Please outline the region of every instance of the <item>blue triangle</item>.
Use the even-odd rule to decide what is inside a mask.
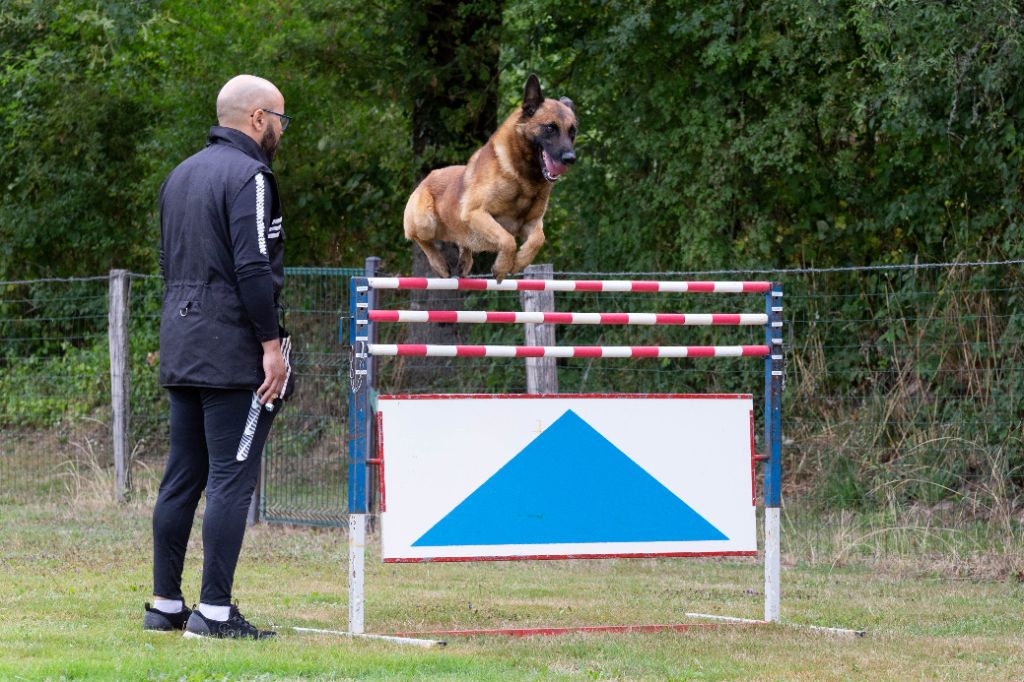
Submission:
[[[415,542],[413,546],[432,546],[725,540],[729,539],[570,409]]]

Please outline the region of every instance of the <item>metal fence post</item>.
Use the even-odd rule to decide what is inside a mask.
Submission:
[[[115,495],[118,502],[124,502],[130,486],[130,452],[128,438],[128,427],[130,419],[130,380],[128,323],[130,282],[127,269],[110,270],[109,283],[108,334],[111,384],[112,424],[112,436],[115,471]]]
[[[527,386],[527,394],[558,394],[558,383],[556,358],[532,358],[526,358]],[[523,291],[520,296],[524,312],[554,312],[554,291]],[[525,324],[525,344],[529,346],[555,346],[555,327],[551,324]],[[553,279],[553,266],[549,264],[528,265],[524,271],[524,276],[533,279]]]

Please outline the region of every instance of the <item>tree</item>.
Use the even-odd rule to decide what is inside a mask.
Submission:
[[[1024,33],[1019,3],[1001,1],[937,3],[817,2],[790,0],[760,5],[659,0],[598,3],[558,0],[530,0],[509,6],[505,58],[515,64],[532,63],[576,101],[580,112],[579,162],[554,203],[549,237],[561,265],[576,270],[674,270],[807,265],[847,265],[1020,255],[1024,205],[1021,189],[1024,158],[1024,96],[1018,85],[1024,62]]]
[[[0,106],[0,125],[5,131],[0,159],[0,183],[5,193],[0,208],[0,278],[18,278],[104,272],[115,265],[148,270],[156,259],[137,239],[137,227],[145,221],[148,205],[138,191],[138,181],[146,176],[147,164],[141,153],[154,112],[141,90],[137,75],[155,65],[154,55],[147,47],[147,35],[158,15],[146,5],[63,0],[47,3],[15,2],[0,13],[0,89],[6,94]]]
[[[404,7],[409,34],[407,96],[411,120],[412,150],[418,182],[434,168],[465,163],[474,150],[485,142],[497,126],[497,106],[502,3],[473,0],[450,2],[443,0],[417,0]],[[455,325],[410,325],[409,332],[412,342],[450,344],[460,342],[459,327]],[[413,293],[412,307],[423,309],[456,309],[463,298],[455,292],[422,291]],[[434,276],[421,250],[413,244],[413,274],[421,276]],[[445,250],[454,273],[458,250],[447,244]]]

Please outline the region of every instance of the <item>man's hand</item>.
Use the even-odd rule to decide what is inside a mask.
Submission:
[[[256,391],[260,404],[263,405],[278,398],[283,391],[286,378],[286,366],[282,353],[279,339],[262,342],[263,350],[263,368],[265,376],[264,382]]]

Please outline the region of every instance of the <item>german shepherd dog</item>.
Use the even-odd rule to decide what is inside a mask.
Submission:
[[[576,159],[574,149],[577,121],[573,102],[567,98],[544,99],[537,76],[531,74],[525,84],[522,106],[512,113],[483,146],[475,152],[466,166],[450,166],[432,171],[418,186],[408,200],[404,214],[404,236],[420,245],[434,271],[443,278],[451,275],[446,259],[433,242],[438,241],[454,243],[459,249],[458,269],[463,277],[471,272],[474,252],[497,252],[492,274],[499,282],[511,273],[519,272],[532,262],[544,242],[543,219],[553,185]],[[516,238],[523,240],[517,252]]]

